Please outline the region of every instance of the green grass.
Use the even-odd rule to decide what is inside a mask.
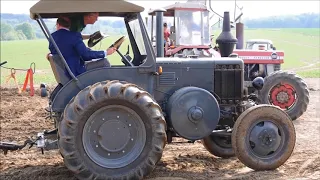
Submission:
[[[283,50],[285,54],[285,62],[282,66],[283,69],[290,69],[305,66],[311,63],[319,62],[319,58],[320,56],[319,52],[320,46],[319,42],[320,40],[320,29],[244,29],[244,43],[249,39],[268,39],[272,41],[277,50]],[[220,30],[216,30],[215,32],[216,38],[220,34]],[[232,32],[235,37],[234,29]]]
[[[319,78],[320,76],[320,68],[318,69],[309,70],[305,71],[301,71],[297,72],[298,75],[302,77],[317,78]]]
[[[320,53],[319,51],[320,47],[319,43],[320,39],[320,29],[245,29],[244,40],[253,38],[268,39],[272,40],[277,49],[285,51],[285,62],[282,66],[283,70],[288,70],[305,66],[309,64],[319,62]],[[55,80],[49,64],[45,57],[48,52],[48,41],[44,39],[43,40],[21,41],[15,41],[1,42],[1,61],[8,61],[8,63],[3,66],[27,69],[33,61],[36,65],[36,72],[34,75],[34,80],[37,85],[41,82],[51,83],[55,83]],[[103,40],[101,46],[98,44],[92,49],[97,50],[104,50],[120,37],[108,37],[107,39]],[[304,77],[320,77],[319,69],[300,71],[296,73]],[[108,57],[108,58],[112,65],[122,64],[120,56],[116,53]],[[17,71],[17,76],[19,84],[23,84],[26,74],[24,71]],[[1,83],[4,83],[6,76],[10,74],[10,70],[1,68]],[[129,39],[126,40],[119,50],[124,53],[126,52]],[[215,33],[216,37],[220,34],[221,30],[216,30]],[[320,64],[317,64],[311,68],[320,68]],[[12,79],[9,84],[13,84]],[[233,33],[235,35],[234,30]]]
[[[285,62],[282,68],[286,69],[293,68],[306,65],[309,61],[313,61],[317,58],[319,58],[319,44],[316,39],[309,36],[307,36],[297,33],[293,32],[289,32],[285,30],[248,30],[245,34],[245,38],[261,38],[268,39],[272,40],[277,50],[283,50],[285,54]],[[319,35],[317,38],[319,39]]]
[[[320,29],[318,28],[312,28],[308,29],[304,28],[298,28],[294,29],[288,28],[290,29],[282,29],[283,31],[296,33],[309,36],[319,36],[320,32]]]

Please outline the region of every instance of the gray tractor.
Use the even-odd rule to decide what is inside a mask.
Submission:
[[[46,131],[39,133],[37,138],[28,140],[24,145],[19,145],[1,142],[0,146],[4,151],[21,149],[27,144],[35,144],[43,150],[59,149],[66,167],[79,179],[142,179],[152,172],[161,158],[166,144],[172,142],[172,137],[179,137],[191,141],[202,140],[208,151],[217,156],[224,157],[235,154],[241,162],[248,167],[258,171],[275,169],[284,164],[291,155],[295,145],[296,138],[294,126],[289,116],[278,107],[269,105],[259,105],[255,103],[256,95],[247,93],[244,83],[244,65],[243,60],[236,57],[229,57],[235,44],[236,40],[230,33],[229,13],[225,11],[223,31],[217,40],[223,57],[217,58],[199,58],[194,57],[182,58],[166,58],[156,57],[141,14],[144,8],[125,1],[94,0],[90,1],[74,0],[64,1],[40,0],[30,10],[32,19],[38,22],[48,40],[53,43],[58,53],[49,57],[53,72],[57,80],[58,85],[49,97],[49,111],[56,124],[51,131]],[[47,18],[55,18],[64,15],[87,12],[99,12],[101,16],[110,16],[123,18],[134,56],[117,51],[124,65],[105,67],[97,61],[88,63],[86,72],[76,77],[72,73],[43,20]],[[158,10],[157,15],[157,31],[163,31],[162,24],[163,10]],[[263,78],[258,77],[253,82],[253,86],[258,90],[263,87]],[[125,39],[122,37],[111,45],[118,49]],[[157,46],[158,55],[163,56],[163,50],[162,46]],[[163,46],[163,36],[159,36],[156,43]],[[54,138],[49,139],[50,135],[55,134]],[[137,35],[133,36],[133,29]]]
[[[258,98],[261,103],[274,105],[280,107],[290,116],[292,120],[296,120],[306,112],[309,102],[309,92],[307,84],[303,79],[293,72],[286,71],[280,68],[284,61],[285,54],[283,50],[278,50],[273,46],[272,41],[264,39],[251,39],[246,42],[246,47],[243,49],[244,31],[244,24],[239,21],[243,15],[242,10],[237,18],[235,17],[231,26],[235,27],[235,34],[238,41],[233,53],[238,55],[244,62],[244,82],[249,92],[258,94]],[[188,56],[211,57],[220,57],[219,47],[214,45],[210,25],[220,24],[220,20],[213,24],[211,17],[217,16],[222,17],[213,10],[211,0],[188,0],[185,2],[177,2],[165,7],[164,17],[163,21],[167,23],[170,28],[170,46],[167,47],[164,53],[164,57],[184,57]],[[156,21],[154,12],[150,9],[149,13],[150,17],[146,19],[146,23],[149,34],[155,49],[156,35]],[[252,85],[252,81],[257,77],[261,77],[265,79],[263,88],[259,93]],[[235,7],[234,12],[239,9]],[[238,6],[235,0],[236,7]]]

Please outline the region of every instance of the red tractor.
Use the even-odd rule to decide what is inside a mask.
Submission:
[[[306,111],[309,101],[309,91],[306,83],[294,73],[281,70],[281,66],[284,62],[284,51],[280,51],[275,48],[270,40],[255,39],[246,41],[246,49],[243,48],[243,23],[239,22],[240,18],[243,14],[242,13],[231,23],[230,28],[236,27],[236,37],[237,43],[236,47],[233,51],[233,55],[240,57],[245,63],[245,81],[248,93],[252,93],[256,90],[252,86],[252,80],[259,76],[264,78],[265,84],[263,89],[257,93],[259,102],[265,104],[272,104],[285,110],[294,121]],[[209,0],[209,7],[205,0],[200,1],[190,0],[184,3],[178,2],[163,8],[163,21],[167,23],[170,32],[168,49],[164,49],[164,57],[173,57],[186,58],[195,56],[200,58],[205,57],[217,57],[221,56],[219,47],[212,45],[212,39],[210,21],[212,12],[218,15],[211,7],[211,1]],[[163,32],[157,34],[156,27],[155,11],[150,10],[146,23],[148,28],[150,37],[155,48],[156,37],[163,36]]]

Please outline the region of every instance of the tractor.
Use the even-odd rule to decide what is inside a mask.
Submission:
[[[258,94],[258,102],[277,106],[284,110],[288,113],[292,120],[298,119],[307,109],[309,102],[309,90],[307,85],[302,78],[298,76],[294,73],[281,70],[281,66],[284,62],[284,51],[276,50],[271,41],[267,40],[251,40],[247,41],[246,48],[243,49],[244,24],[239,22],[243,13],[241,12],[239,16],[234,19],[230,24],[231,28],[235,26],[236,30],[237,45],[234,48],[232,53],[236,55],[244,61],[244,83],[250,93]],[[215,12],[211,6],[211,0],[207,4],[206,0],[199,1],[193,0],[189,0],[186,2],[179,2],[165,7],[164,18],[170,30],[170,44],[168,49],[164,51],[164,57],[181,57],[181,58],[194,56],[203,57],[221,57],[219,46],[212,46],[211,42],[213,35],[210,35],[211,13],[217,14],[218,16],[223,17]],[[154,46],[154,50],[156,50],[156,41],[157,33],[155,29],[157,19],[155,19],[155,12],[151,9],[148,14],[149,14],[145,21],[148,28],[150,38]],[[252,85],[252,81],[257,77],[261,77],[265,79],[265,84],[262,90],[258,92]],[[269,47],[262,47],[264,45]]]
[[[296,133],[292,120],[285,111],[275,106],[255,103],[256,95],[252,93],[248,94],[244,82],[244,64],[242,59],[230,55],[236,42],[229,30],[229,12],[224,13],[224,27],[221,35],[227,38],[221,38],[219,42],[222,57],[199,58],[195,57],[181,58],[173,57],[163,58],[163,48],[158,46],[156,57],[141,14],[145,8],[126,1],[93,0],[89,1],[77,0],[63,1],[41,0],[30,8],[30,18],[37,21],[47,38],[54,46],[58,53],[47,56],[57,81],[57,85],[54,91],[50,93],[48,100],[49,108],[49,114],[55,123],[55,127],[51,130],[38,133],[36,139],[27,139],[24,145],[20,145],[4,142],[0,142],[0,149],[5,151],[21,149],[28,144],[34,144],[42,150],[58,149],[67,168],[79,179],[142,179],[152,172],[163,155],[166,144],[172,142],[174,137],[182,138],[191,141],[203,140],[206,148],[212,153],[219,152],[221,157],[230,154],[229,150],[233,151],[240,161],[248,167],[258,171],[275,169],[284,164],[292,154],[296,139]],[[133,53],[133,58],[128,53],[124,54],[117,50],[123,65],[116,65],[106,66],[101,62],[106,59],[96,60],[88,63],[86,72],[76,76],[72,72],[43,20],[53,18],[87,12],[99,12],[99,16],[122,18],[126,26],[128,37]],[[263,78],[258,77],[252,81],[253,87],[260,91],[264,84]],[[157,31],[162,31],[163,9],[156,11],[158,22]],[[123,36],[110,45],[118,49],[127,38]],[[157,40],[157,44],[163,44],[164,40],[160,36]],[[229,147],[225,153],[225,145]],[[135,30],[136,36],[132,35]]]
[[[276,48],[273,44],[271,40],[263,39],[250,39],[246,41],[246,45],[245,49],[254,50],[276,50]]]

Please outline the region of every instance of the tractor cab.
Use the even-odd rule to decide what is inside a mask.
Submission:
[[[164,7],[165,12],[163,14],[163,22],[166,22],[170,31],[170,41],[171,49],[179,47],[195,47],[204,46],[208,47],[211,43],[210,36],[209,15],[209,11],[204,3],[191,1],[190,2],[182,3],[178,2],[174,4]],[[155,46],[156,38],[156,23],[155,14],[154,10],[150,10],[148,14],[150,15],[146,22],[148,29],[149,35]]]
[[[143,7],[124,1],[93,1],[71,0],[63,3],[64,9],[61,11],[61,4],[51,0],[41,0],[30,9],[30,15],[31,19],[36,20],[40,26],[48,41],[51,42],[56,50],[57,54],[47,56],[58,85],[50,98],[52,111],[61,112],[68,101],[77,94],[78,90],[98,82],[108,79],[128,79],[132,82],[139,85],[144,88],[150,89],[148,85],[153,79],[150,80],[150,75],[157,72],[155,64],[155,57],[143,20],[140,13],[144,11]],[[104,60],[93,60],[89,62],[85,62],[86,71],[79,75],[75,75],[71,70],[60,50],[53,38],[49,29],[45,23],[47,19],[54,19],[63,16],[69,17],[76,15],[82,15],[89,12],[99,12],[99,17],[114,17],[118,19],[122,19],[126,29],[126,35],[122,36],[118,39],[114,39],[111,43],[110,47],[114,47],[118,50],[114,53],[119,63],[114,63],[110,61],[111,66],[105,66]],[[92,48],[92,41],[96,45],[99,41],[103,41],[104,38],[92,39],[93,37],[88,40],[88,47]],[[81,1],[81,6],[74,6]],[[113,37],[108,37],[108,39]]]
[[[263,39],[251,39],[246,41],[246,49],[253,50],[262,50],[266,51],[271,50],[276,50],[276,49],[273,45],[273,44],[271,40]]]

